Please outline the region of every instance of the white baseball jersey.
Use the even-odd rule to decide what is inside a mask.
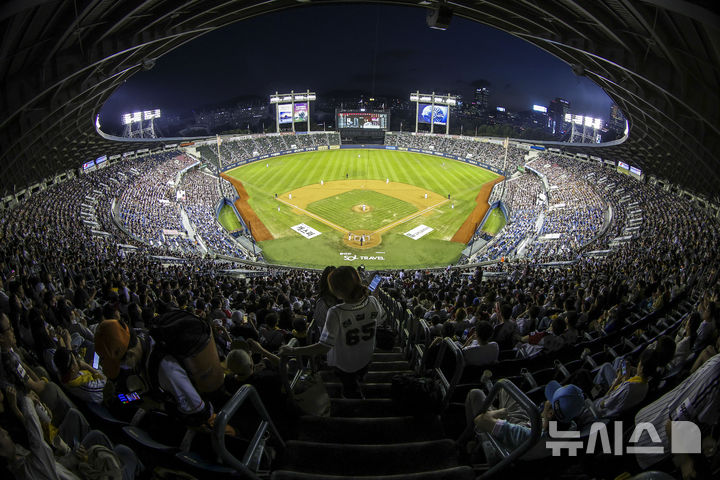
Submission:
[[[641,467],[646,468],[663,459],[669,453],[668,433],[666,429],[666,420],[695,422],[701,431],[717,424],[720,419],[720,353],[709,359],[693,374],[659,399],[640,410],[635,417],[635,423],[649,422],[653,424],[660,438],[665,454],[637,454],[636,459]],[[636,445],[641,446],[656,446],[647,435],[642,435]]]
[[[370,362],[374,350],[376,327],[384,323],[385,319],[385,312],[375,297],[370,296],[357,303],[353,304],[344,303],[334,306],[328,310],[326,323],[320,338],[321,343],[331,348],[327,355],[328,365],[335,366],[341,370],[350,373],[360,370]]]

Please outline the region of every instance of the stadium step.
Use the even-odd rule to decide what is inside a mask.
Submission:
[[[391,400],[386,398],[378,399],[353,399],[331,398],[331,417],[358,417],[362,418],[373,417],[389,417],[402,415],[394,405]]]
[[[273,472],[272,476],[272,480],[358,480],[475,480],[476,475],[473,469],[468,466],[459,466],[445,469],[414,473],[406,473],[395,475],[369,476],[356,476],[328,475],[313,473],[311,474],[300,472],[281,470]]]
[[[275,463],[271,478],[277,480],[471,480],[477,475],[471,467],[459,465],[460,452],[455,442],[447,438],[439,416],[420,418],[408,416],[403,406],[394,404],[390,398],[392,376],[413,372],[400,351],[375,353],[362,387],[366,399],[340,399],[341,384],[333,373],[323,373],[327,390],[331,397],[331,417],[303,416],[298,420],[295,438],[287,439],[286,446]]]
[[[448,439],[432,441],[389,444],[367,444],[363,445],[292,440],[288,442],[284,457],[286,469],[308,473],[352,475],[388,475],[448,468],[458,465],[458,451],[454,442]]]
[[[305,416],[300,419],[298,430],[298,440],[308,440],[321,439],[325,442],[333,442],[351,444],[387,444],[420,441],[440,440],[443,436],[442,426],[438,418],[430,419],[425,418],[419,419],[410,416],[353,418],[349,417],[342,418]]]
[[[408,362],[404,360],[397,360],[395,361],[372,361],[369,366],[369,371],[373,372],[382,371],[394,371],[409,370],[410,366]]]
[[[391,383],[371,383],[365,382],[362,386],[362,392],[366,398],[389,398],[390,396]],[[342,384],[337,382],[324,382],[329,395],[333,398],[341,398]]]

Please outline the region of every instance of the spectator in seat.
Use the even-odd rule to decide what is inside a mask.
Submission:
[[[646,348],[641,355],[634,373],[629,370],[626,364],[619,369],[615,379],[606,393],[593,402],[600,418],[613,418],[641,403],[645,398],[649,390],[649,381],[655,374],[658,367],[658,352],[653,348]]]
[[[481,321],[477,323],[462,349],[463,355],[467,365],[482,366],[498,362],[499,348],[498,343],[489,341],[493,331],[492,327],[488,321]]]
[[[480,414],[480,409],[486,398],[485,393],[479,389],[473,389],[468,394],[465,401],[465,410],[468,423],[473,425],[476,434],[484,433],[492,435],[498,442],[511,451],[517,448],[531,436],[530,420],[525,411],[503,389],[498,396],[498,409],[490,410]],[[542,404],[542,432],[541,441],[522,458],[528,459],[545,457],[551,455],[551,450],[545,446],[543,439],[547,438],[549,427],[549,421],[558,421],[557,429],[564,431],[577,429],[574,419],[579,416],[585,407],[585,398],[581,389],[572,384],[561,386],[558,382],[553,380],[546,385],[545,392],[546,401]]]
[[[100,404],[103,400],[103,392],[106,382],[106,377],[101,373],[76,356],[71,350],[60,347],[55,353],[54,358],[54,362],[58,370],[60,380],[65,388],[73,397],[86,402]]]
[[[495,326],[491,340],[496,341],[501,350],[510,349],[514,346],[516,338],[516,326],[515,321],[510,318],[512,309],[510,305],[505,303],[496,302],[495,309],[497,322]]]
[[[658,469],[655,465],[670,456],[670,436],[674,420],[693,422],[704,436],[702,440],[703,445],[712,445],[713,450],[717,448],[717,427],[720,422],[720,355],[715,355],[705,362],[691,375],[672,390],[639,411],[635,417],[635,425],[647,422],[652,423],[663,447],[661,453],[649,454],[645,453],[636,455],[637,462],[643,470]],[[695,478],[711,478],[709,465],[703,455],[675,454],[672,458],[675,465],[680,468],[684,480]],[[639,447],[649,446],[656,447],[657,444],[646,431],[639,438],[635,445]],[[715,436],[711,435],[715,429]]]

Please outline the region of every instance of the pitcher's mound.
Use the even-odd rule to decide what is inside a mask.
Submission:
[[[366,205],[360,204],[352,207],[352,211],[358,213],[367,213],[371,212],[374,208],[370,205],[364,204]]]

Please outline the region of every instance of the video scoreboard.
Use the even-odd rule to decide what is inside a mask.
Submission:
[[[337,125],[338,129],[366,129],[387,130],[389,123],[389,113],[386,111],[337,111]]]

